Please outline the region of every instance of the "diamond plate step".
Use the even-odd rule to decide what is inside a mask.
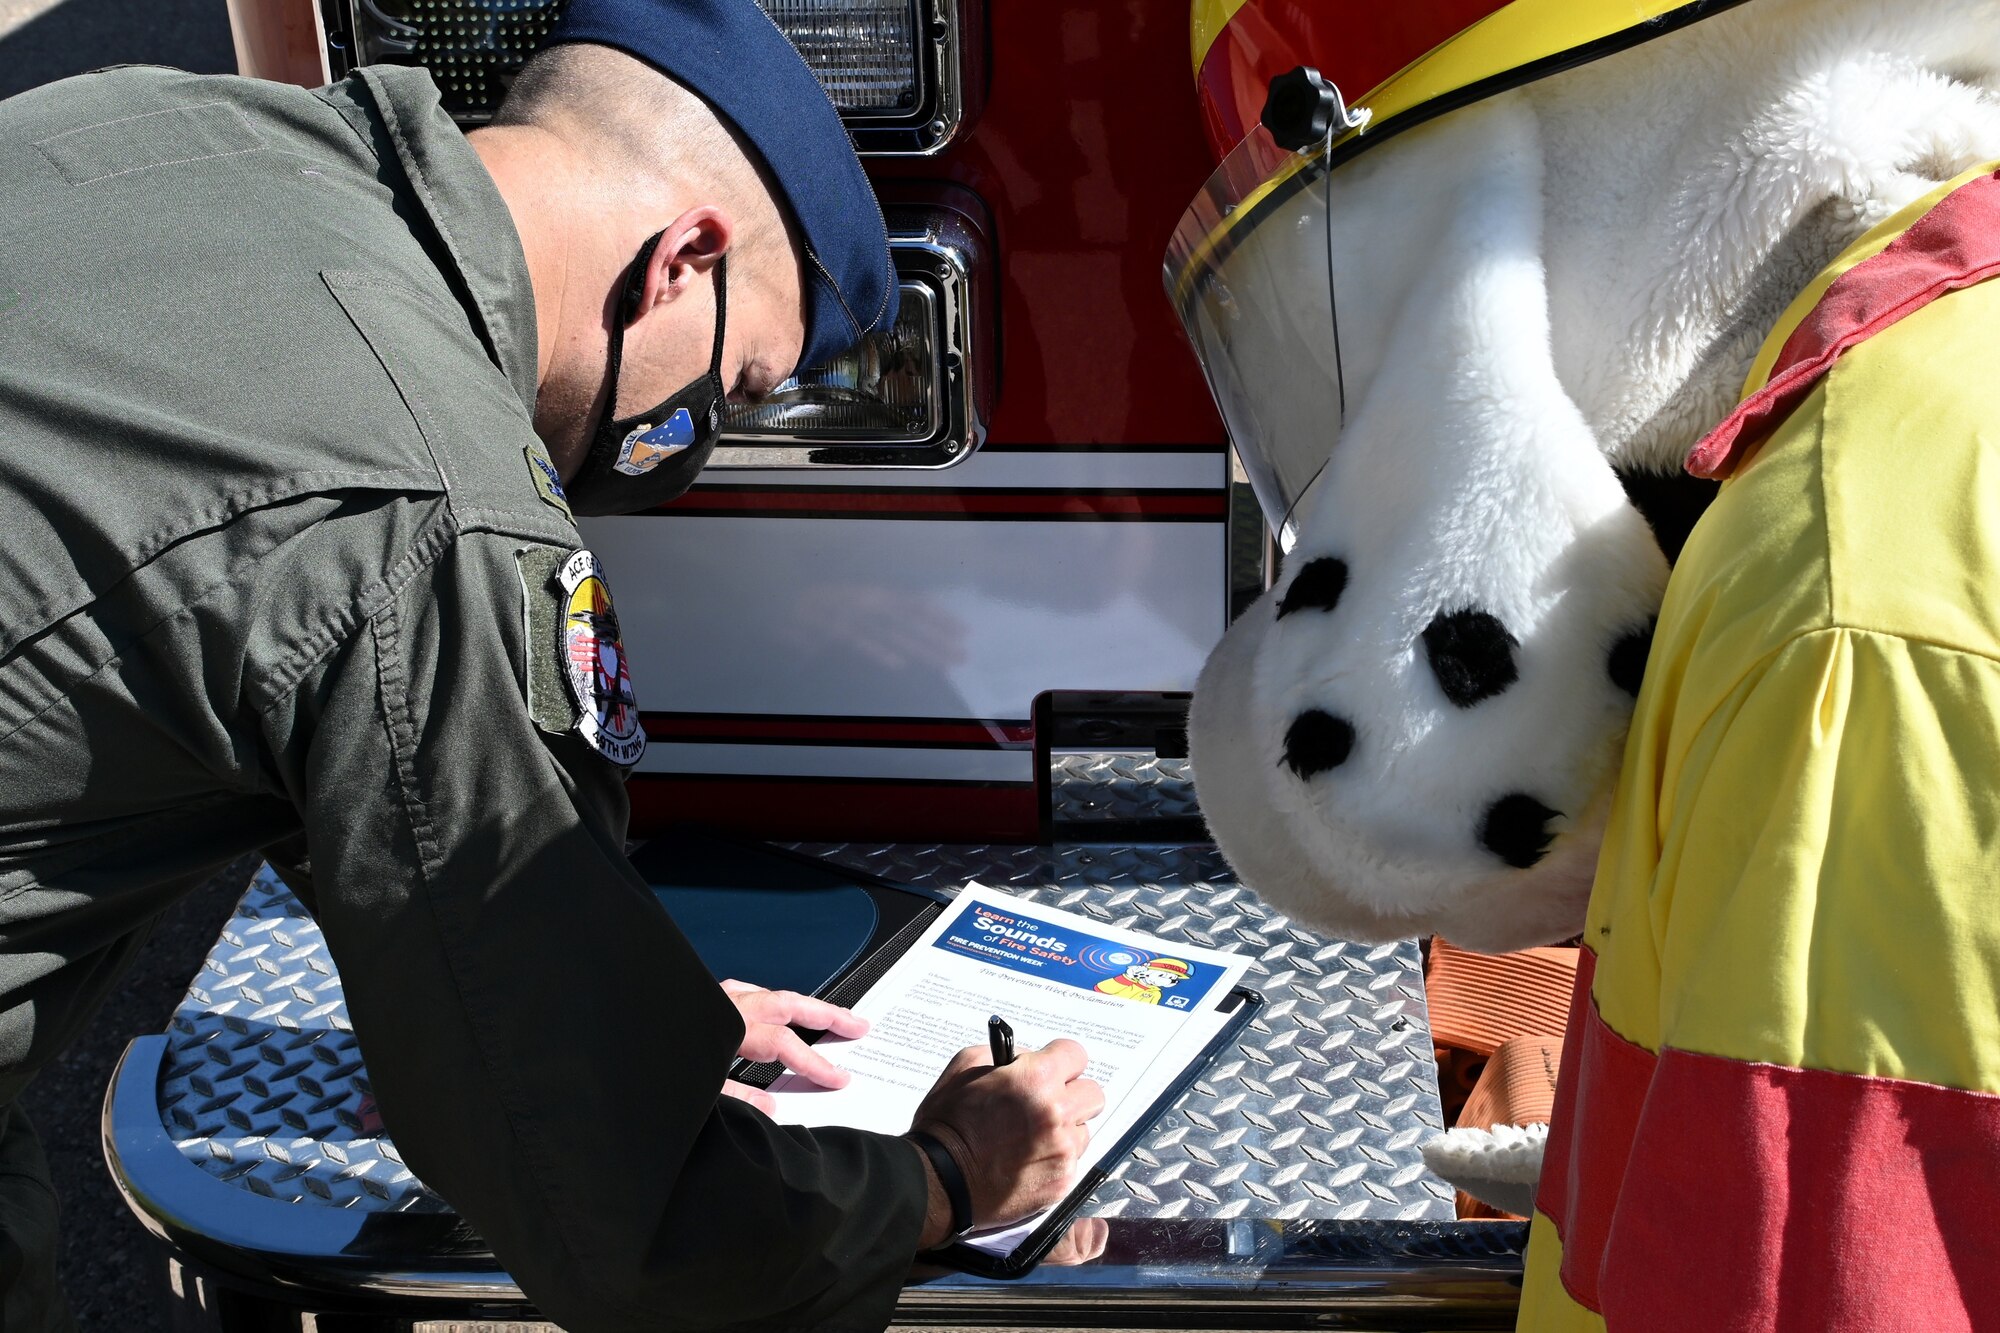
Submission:
[[[948,890],[976,881],[1115,925],[1251,956],[1247,983],[1265,995],[1267,1006],[1095,1194],[1088,1209],[1098,1215],[1161,1218],[1450,1219],[1453,1191],[1422,1167],[1418,1145],[1443,1122],[1416,943],[1364,946],[1323,938],[1261,902],[1207,845],[952,846],[801,844],[796,849],[888,879]],[[186,1157],[217,1178],[263,1196],[309,1205],[384,1211],[445,1212],[449,1207],[404,1166],[373,1111],[366,1071],[348,1021],[339,976],[316,923],[268,866],[258,873],[173,1016],[158,1096],[162,1120]],[[1074,807],[1108,805],[1125,817],[1191,802],[1181,762],[1067,755],[1057,792]]]

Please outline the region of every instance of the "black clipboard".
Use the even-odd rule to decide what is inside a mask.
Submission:
[[[683,825],[668,829],[632,854],[631,862],[718,981],[727,976],[771,989],[795,990],[848,1007],[951,901],[949,894],[899,884],[776,847]]]
[[[760,842],[729,837],[683,826],[647,843],[631,860],[672,914],[675,888],[735,883],[757,893],[779,884],[792,891],[859,889],[868,895],[878,915],[867,939],[816,985],[792,987],[847,1008],[862,997],[954,900],[951,895],[894,882]],[[1239,985],[1225,996],[1227,1021],[1098,1164],[1084,1173],[1058,1206],[1012,1251],[1002,1256],[959,1242],[923,1254],[920,1258],[986,1278],[1013,1279],[1029,1274],[1059,1242],[1093,1192],[1199,1078],[1218,1052],[1231,1044],[1265,1001],[1260,993]],[[729,1076],[752,1086],[766,1087],[785,1071],[780,1063],[738,1061]],[[725,928],[710,938],[683,929],[707,962],[730,934]],[[800,1035],[814,1042],[824,1033],[804,1031]]]
[[[922,1255],[923,1259],[943,1264],[977,1276],[996,1279],[1022,1278],[1034,1269],[1060,1241],[1089,1198],[1119,1164],[1192,1087],[1220,1051],[1232,1043],[1266,1000],[1259,992],[1239,985],[1224,998],[1236,1004],[1225,1011],[1227,1022],[1094,1168],[1086,1171],[1057,1207],[1010,1253],[998,1255],[960,1241]]]

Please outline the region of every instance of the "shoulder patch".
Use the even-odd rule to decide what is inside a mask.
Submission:
[[[599,560],[588,550],[578,550],[565,559],[556,576],[564,596],[558,643],[566,682],[579,716],[575,728],[585,742],[615,764],[630,768],[643,754],[646,742],[611,596]]]
[[[539,728],[557,734],[575,733],[592,749],[619,767],[632,767],[644,753],[646,741],[612,600],[601,564],[588,549],[564,554],[546,547],[529,547],[516,553],[524,596],[529,663],[527,682],[530,714]]]
[[[537,493],[543,502],[573,520],[573,516],[558,472],[537,444],[531,443],[524,446],[524,455]]]

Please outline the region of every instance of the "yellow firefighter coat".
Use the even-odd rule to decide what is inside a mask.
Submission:
[[[2000,1250],[2000,908],[2000,425],[1993,402],[1999,343],[2000,184],[1990,165],[1948,184],[1865,236],[1804,292],[1759,355],[1745,406],[1695,451],[1690,468],[1729,478],[1685,549],[1667,593],[1630,734],[1595,887],[1527,1264],[1522,1329],[1960,1329],[1990,1318]]]

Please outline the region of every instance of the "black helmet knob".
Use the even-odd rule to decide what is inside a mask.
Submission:
[[[1303,152],[1324,142],[1337,126],[1347,128],[1348,114],[1339,90],[1315,68],[1300,66],[1272,78],[1260,120],[1279,145],[1293,152]]]

